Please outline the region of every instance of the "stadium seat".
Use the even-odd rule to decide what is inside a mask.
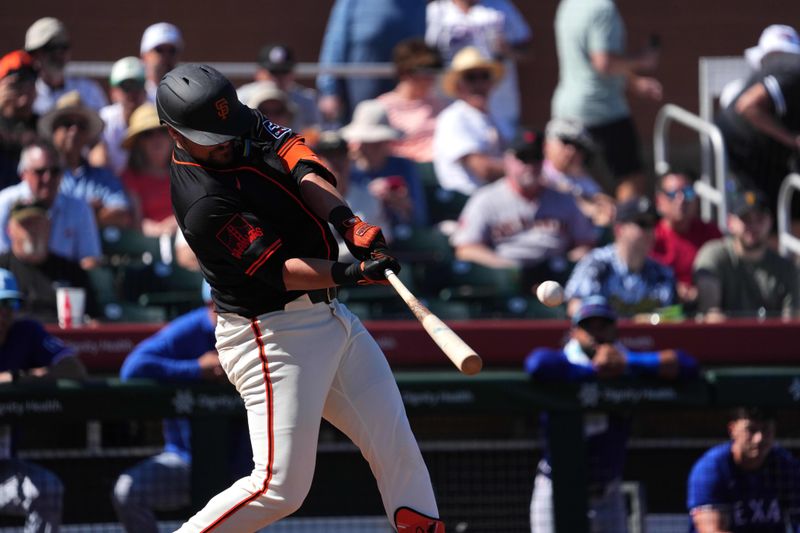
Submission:
[[[521,273],[519,269],[510,268],[506,269],[496,269],[473,263],[461,261],[454,261],[449,266],[448,278],[445,286],[440,292],[440,296],[444,301],[464,298],[495,297],[510,297],[522,294]]]
[[[392,251],[399,260],[411,262],[441,262],[453,260],[453,250],[447,237],[435,227],[416,227],[405,225],[397,225],[394,230],[393,239],[390,247]]]
[[[469,197],[466,195],[453,191],[443,189],[437,185],[431,186],[425,186],[425,193],[429,214],[430,222],[435,224],[445,220],[457,220],[461,212]]]
[[[137,230],[120,228],[111,226],[102,229],[100,233],[103,254],[108,258],[109,263],[116,265],[137,262],[148,264],[163,260],[161,251],[162,237],[149,237]],[[171,248],[171,237],[167,236],[170,241]]]
[[[124,281],[121,293],[124,301],[138,304],[144,306],[159,306],[165,308],[169,319],[178,315],[203,305],[201,292],[202,276],[199,272],[194,272],[172,265],[168,265],[158,262],[151,264],[142,263],[126,265],[122,268]]]
[[[168,319],[168,314],[165,308],[157,306],[143,306],[136,303],[126,302],[122,302],[115,304],[110,304],[106,306],[106,320],[113,322],[152,323],[165,323]]]

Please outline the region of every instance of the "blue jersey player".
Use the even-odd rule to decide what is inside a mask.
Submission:
[[[632,352],[617,341],[616,313],[605,298],[600,296],[590,296],[583,300],[579,309],[573,316],[569,340],[562,349],[535,349],[525,360],[525,369],[534,379],[544,381],[584,381],[619,377],[625,375],[651,376],[670,379],[697,374],[697,365],[693,358],[680,351],[666,350],[651,352]],[[618,413],[598,413],[586,413],[585,429],[588,465],[589,503],[592,531],[623,533],[627,531],[625,504],[620,487],[630,426],[630,416]],[[530,512],[532,533],[550,533],[554,531],[553,519],[552,488],[549,446],[546,442],[544,457],[538,466]],[[548,418],[545,412],[542,417],[543,430],[547,430]]]
[[[732,440],[709,449],[693,466],[688,481],[688,506],[691,516],[691,531],[698,533],[780,533],[800,531],[800,462],[785,449],[775,444],[775,423],[773,414],[760,408],[740,408],[735,410],[727,427]]]

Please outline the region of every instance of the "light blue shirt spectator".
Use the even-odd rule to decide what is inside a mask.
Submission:
[[[101,253],[101,243],[94,214],[88,204],[84,201],[59,193],[56,197],[49,211],[51,223],[51,232],[49,244],[51,252],[68,259],[79,261],[86,258],[100,257]],[[0,253],[8,252],[10,245],[10,240],[5,229],[7,225],[10,210],[17,202],[32,202],[34,199],[30,188],[25,181],[0,191],[0,225],[3,229],[0,239]]]
[[[566,286],[565,295],[568,300],[575,298],[582,300],[590,296],[597,295],[605,296],[620,316],[629,317],[637,313],[652,312],[658,308],[672,305],[675,300],[675,282],[672,270],[647,257],[640,271],[631,271],[626,263],[620,258],[615,243],[604,247],[593,250],[578,262]]]
[[[75,170],[65,169],[60,186],[60,193],[83,200],[91,206],[99,205],[108,209],[130,209],[130,203],[120,180],[111,170],[101,167],[94,167],[85,162]]]

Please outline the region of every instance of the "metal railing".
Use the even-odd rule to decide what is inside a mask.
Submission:
[[[320,74],[328,74],[340,77],[377,77],[390,78],[395,76],[395,69],[393,63],[369,63],[324,65],[317,63],[297,63],[294,72],[298,78],[311,79]],[[109,76],[113,63],[109,61],[71,61],[66,68],[69,75],[83,76],[100,79],[105,79]],[[225,76],[238,79],[251,79],[259,66],[254,62],[210,62],[208,64],[220,71]]]
[[[717,225],[724,234],[727,230],[726,223],[727,215],[726,178],[728,171],[727,153],[721,133],[716,126],[696,115],[674,104],[666,104],[659,112],[656,118],[654,129],[654,160],[656,173],[661,174],[669,171],[668,154],[667,130],[671,122],[677,122],[695,131],[710,142],[702,149],[711,151],[711,155],[702,158],[700,181],[695,183],[695,189],[701,201],[701,213],[703,220],[708,221],[712,220],[711,204],[717,207]],[[713,169],[709,168],[713,159]],[[714,177],[713,183],[711,175],[713,170]]]
[[[777,210],[777,216],[779,247],[779,254],[786,257],[790,253],[800,256],[800,238],[796,237],[792,232],[791,223],[791,203],[793,196],[795,190],[800,190],[800,174],[795,173],[787,175],[782,182],[779,191]]]

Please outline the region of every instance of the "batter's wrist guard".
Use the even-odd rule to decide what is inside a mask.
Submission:
[[[372,284],[389,285],[384,273],[386,269],[390,269],[396,273],[400,271],[401,267],[395,258],[383,254],[380,258],[372,259],[351,264],[338,263],[334,263],[331,268],[331,276],[334,282],[338,285],[345,286],[368,285]]]
[[[351,209],[344,204],[333,209],[329,215],[329,221],[343,238],[348,249],[354,257],[360,260],[366,260],[377,255],[384,255],[388,248],[384,237],[380,228],[362,221],[358,216],[354,215]]]

